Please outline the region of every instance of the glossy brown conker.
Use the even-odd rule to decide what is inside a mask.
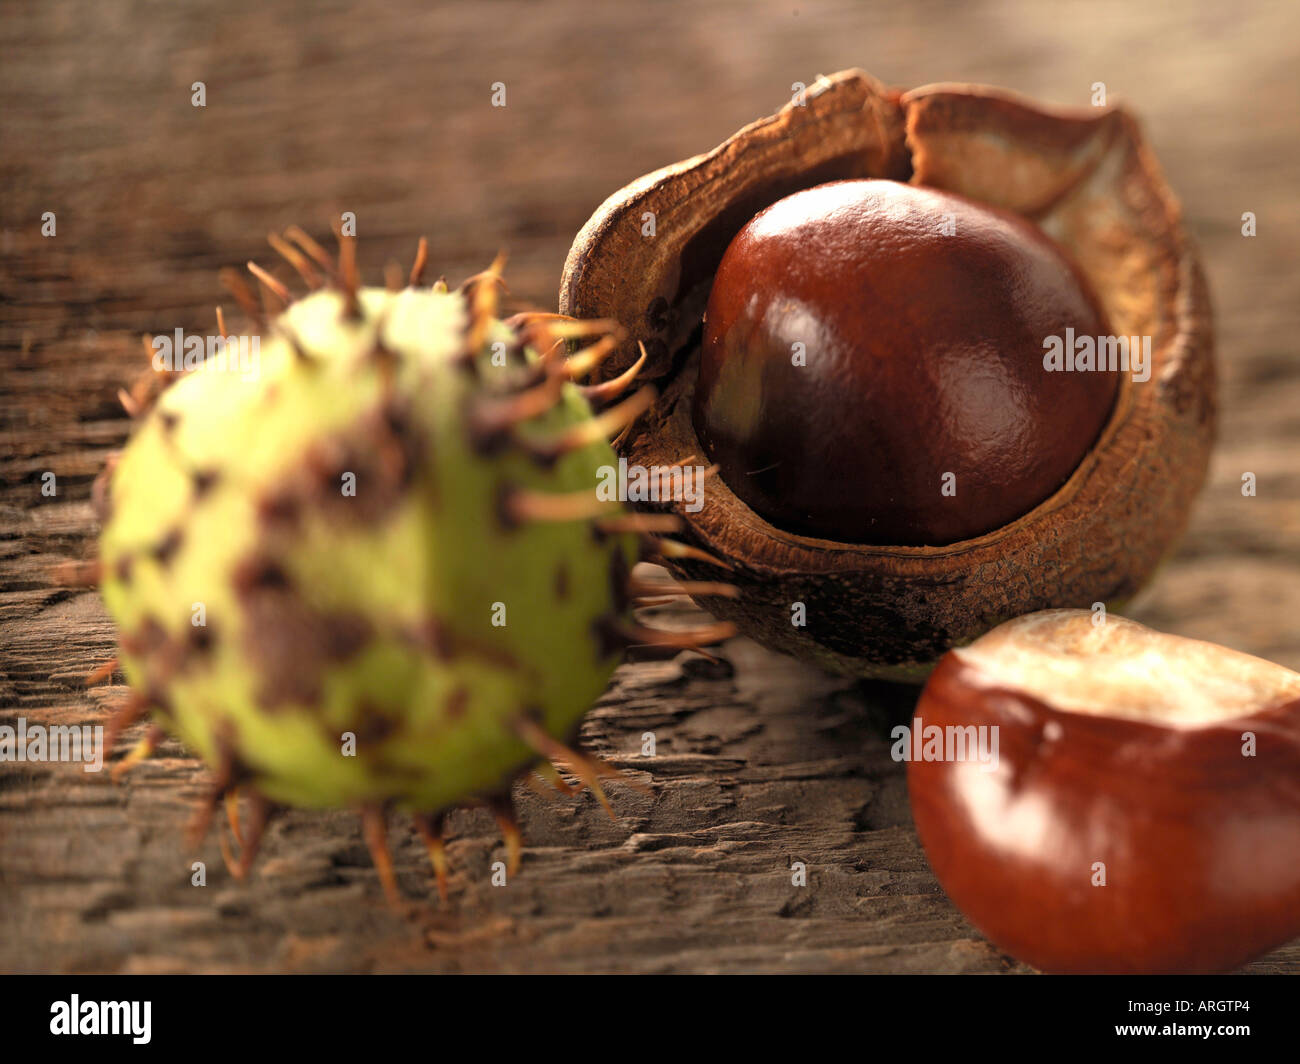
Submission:
[[[940,758],[908,757],[908,783],[916,829],[935,875],[952,901],[996,945],[1033,966],[1052,973],[1149,973],[1229,971],[1300,934],[1300,675],[1270,662],[1208,643],[1167,635],[1112,615],[1098,625],[1090,611],[1052,610],[1017,618],[940,660],[916,705],[912,736],[964,735],[965,750],[983,734],[991,759],[947,756],[961,748],[933,746]]]
[[[883,179],[951,193],[1020,217],[1057,243],[1100,302],[1113,337],[1140,337],[1145,371],[1124,376],[1102,431],[1064,484],[1027,513],[981,536],[940,545],[857,542],[800,534],[758,514],[721,475],[709,477],[702,506],[685,498],[641,504],[652,512],[667,509],[683,526],[677,538],[727,564],[739,596],[695,595],[702,606],[762,643],[837,672],[922,682],[945,650],[968,643],[1006,618],[1057,606],[1122,605],[1147,584],[1180,535],[1205,478],[1216,425],[1214,330],[1206,278],[1179,205],[1135,116],[1121,107],[1056,109],[993,87],[945,83],[906,90],[888,86],[858,69],[822,77],[805,98],[751,123],[711,150],[640,177],[606,199],[577,234],[565,264],[558,309],[572,317],[620,321],[625,340],[601,363],[596,379],[609,382],[630,372],[659,386],[660,398],[614,446],[629,463],[650,470],[703,460],[705,449],[692,416],[701,360],[702,321],[721,259],[740,229],[767,207],[798,191],[840,180]],[[715,580],[717,568],[692,553],[669,561],[674,574],[692,583]],[[791,603],[802,603],[807,624],[791,624]],[[820,419],[802,438],[825,436]],[[953,503],[968,502],[960,482]]]
[[[1114,405],[1119,376],[1111,370],[1056,372],[1044,368],[1045,340],[1107,335],[1105,316],[1085,281],[1058,247],[1027,220],[944,191],[884,180],[847,180],[804,189],[777,201],[748,222],[732,240],[718,267],[707,308],[692,420],[705,450],[732,491],[776,526],[802,534],[861,544],[938,545],[975,537],[1015,521],[1062,486],[1097,439]]]

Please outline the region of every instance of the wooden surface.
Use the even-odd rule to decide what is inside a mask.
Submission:
[[[638,175],[706,148],[788,98],[790,83],[853,65],[898,85],[965,79],[1005,85],[1059,103],[1086,104],[1094,81],[1138,110],[1203,249],[1218,313],[1224,419],[1211,477],[1180,552],[1131,612],[1152,624],[1300,666],[1300,275],[1296,275],[1300,9],[1291,4],[1182,5],[989,3],[593,5],[585,0],[437,5],[417,0],[366,6],[233,0],[168,4],[104,0],[98,4],[0,3],[0,257],[0,365],[0,723],[100,723],[124,688],[84,689],[79,678],[114,651],[113,631],[95,595],[54,586],[50,565],[88,556],[97,530],[88,500],[92,477],[128,429],[113,396],[140,363],[139,334],[210,329],[218,268],[268,256],[263,234],[296,222],[323,236],[340,210],[357,212],[362,262],[372,280],[428,233],[434,269],[458,281],[507,247],[515,301],[552,307],[569,239],[603,197]],[[174,743],[120,786],[67,765],[0,765],[0,971],[1025,971],[970,929],[933,881],[910,825],[902,770],[888,758],[887,727],[910,711],[910,694],[828,679],[739,639],[725,647],[726,667],[679,661],[625,665],[583,729],[585,742],[650,789],[612,785],[616,823],[592,802],[518,792],[527,846],[521,874],[503,889],[488,884],[488,865],[503,853],[487,812],[461,812],[451,818],[452,903],[421,902],[404,918],[386,909],[354,818],[295,813],[275,823],[249,882],[231,881],[212,836],[202,850],[209,886],[193,888],[180,831],[204,776]],[[430,895],[426,861],[411,832],[392,822],[400,885],[412,900]],[[1252,971],[1300,972],[1300,942],[1249,966]],[[645,730],[658,738],[653,762],[636,756]],[[1240,236],[1242,211],[1257,212],[1259,236]],[[807,862],[809,886],[791,886],[791,862]],[[191,107],[191,84],[207,83],[207,108]],[[507,84],[507,108],[489,106],[495,81]],[[57,236],[40,236],[42,212],[56,212]],[[1258,475],[1258,497],[1241,496],[1242,473]],[[43,472],[57,474],[58,496],[40,496]]]

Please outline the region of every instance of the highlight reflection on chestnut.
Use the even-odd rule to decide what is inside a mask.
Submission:
[[[1266,661],[1202,642],[1166,635],[1114,616],[1097,626],[1087,611],[1054,610],[1015,619],[942,659],[923,692],[915,714],[925,726],[999,728],[999,758],[992,772],[975,761],[912,761],[907,768],[913,815],[930,864],[949,897],[994,944],[1048,972],[1205,972],[1231,969],[1300,935],[1300,675]]]

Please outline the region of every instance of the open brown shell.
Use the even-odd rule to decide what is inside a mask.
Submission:
[[[701,598],[701,604],[762,642],[844,672],[919,680],[940,655],[1011,617],[1046,608],[1124,602],[1141,587],[1181,532],[1206,470],[1216,420],[1212,325],[1204,277],[1173,197],[1132,116],[1122,109],[1049,110],[993,88],[943,84],[902,92],[887,89],[861,71],[845,71],[814,84],[805,100],[746,127],[714,150],[643,177],[606,201],[578,234],[565,266],[559,310],[581,318],[614,318],[627,329],[627,340],[602,369],[611,377],[635,361],[638,341],[651,354],[642,376],[662,379],[663,395],[622,449],[630,462],[648,467],[705,457],[689,418],[702,315],[716,265],[737,230],[763,207],[800,188],[847,177],[885,177],[945,189],[1026,215],[1062,246],[1091,282],[1117,335],[1151,336],[1153,364],[1148,382],[1126,381],[1104,434],[1062,489],[1017,521],[985,536],[941,547],[861,546],[789,534],[756,515],[716,477],[709,480],[704,507],[692,515],[679,503],[666,504],[686,521],[691,541],[734,564],[739,599]],[[716,575],[689,560],[673,567],[689,579]],[[806,626],[791,624],[795,602],[805,604]],[[654,216],[654,237],[643,236],[647,211]]]

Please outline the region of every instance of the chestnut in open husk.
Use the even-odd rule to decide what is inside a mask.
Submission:
[[[1049,110],[996,90],[954,84],[892,91],[858,70],[819,80],[805,99],[745,128],[711,152],[650,174],[609,198],[578,235],[565,266],[559,309],[573,317],[617,319],[628,336],[601,371],[611,379],[647,353],[641,376],[659,381],[663,396],[620,445],[629,463],[649,469],[716,462],[702,507],[670,500],[691,544],[731,564],[736,600],[700,596],[700,604],[762,642],[842,672],[921,680],[942,654],[1016,615],[1055,606],[1121,605],[1143,585],[1181,532],[1206,470],[1215,421],[1212,333],[1204,278],[1176,205],[1132,117],[1122,109]],[[1134,356],[1149,342],[1150,361],[1103,374],[1081,357],[1076,372],[1050,369],[1044,353],[1053,337],[1066,345],[1079,336],[1100,344],[1132,337]],[[687,580],[708,579],[707,564],[687,556],[671,564]]]
[[[915,825],[933,871],[949,897],[994,944],[1035,967],[1054,973],[1148,973],[1228,971],[1300,935],[1300,673],[1217,645],[1160,633],[1125,619],[1057,609],[1013,620],[941,659],[921,695],[912,725],[911,750],[937,755],[908,757],[908,782]],[[950,756],[973,748],[981,736],[993,757]]]
[[[985,208],[952,194],[889,180],[832,182],[782,198],[745,225],[726,251],[711,289],[691,419],[706,453],[734,493],[775,525],[811,536],[863,544],[946,544],[994,531],[1026,513],[1064,484],[1099,435],[1114,404],[1119,374],[1105,369],[1080,375],[1043,372],[1042,338],[1069,329],[1082,336],[1109,334],[1097,301],[1056,245],[1016,214]],[[944,475],[951,475],[955,493],[940,491]]]

